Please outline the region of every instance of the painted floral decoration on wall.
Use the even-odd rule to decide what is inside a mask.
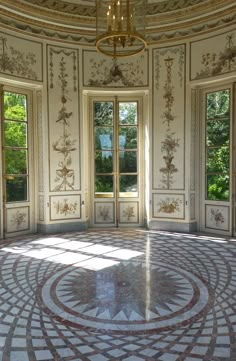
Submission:
[[[170,189],[174,182],[174,174],[178,172],[178,169],[174,163],[174,154],[176,153],[179,146],[179,140],[174,137],[175,133],[171,131],[171,123],[174,121],[175,117],[172,110],[174,102],[174,94],[173,96],[174,87],[172,84],[172,68],[174,59],[169,57],[165,59],[165,63],[167,75],[166,81],[164,87],[164,93],[163,98],[165,101],[165,109],[162,115],[163,123],[167,125],[166,135],[165,140],[161,142],[161,153],[163,154],[163,158],[166,166],[160,168],[160,173],[161,171],[162,177],[161,182],[162,188]]]
[[[131,221],[129,220],[133,217],[135,217],[134,208],[134,207],[129,205],[125,208],[127,209],[124,209],[122,213],[123,217],[127,219],[127,221]]]
[[[180,199],[173,199],[167,198],[164,200],[160,200],[162,201],[158,202],[158,212],[167,213],[173,213],[178,212],[180,211],[180,207],[181,201]]]
[[[207,52],[203,54],[201,59],[201,63],[203,67],[201,71],[197,73],[195,78],[197,79],[216,75],[232,71],[236,69],[236,47],[233,42],[234,33],[226,36],[226,44],[225,49],[218,53],[214,52],[213,53]]]
[[[211,208],[211,222],[212,220],[215,224],[215,226],[219,226],[219,225],[224,223],[225,221],[223,214],[221,213],[219,209],[215,209]]]
[[[68,88],[68,74],[66,69],[66,65],[65,56],[69,56],[72,55],[74,60],[74,91],[77,91],[75,84],[76,79],[75,76],[76,72],[75,57],[75,53],[62,51],[62,56],[60,62],[60,72],[58,76],[58,80],[60,85],[61,95],[61,106],[59,110],[56,122],[62,126],[62,133],[60,137],[54,142],[52,146],[53,150],[59,154],[62,159],[58,163],[58,169],[56,170],[56,174],[55,183],[58,184],[54,187],[54,191],[64,191],[69,189],[74,190],[75,176],[75,172],[72,166],[72,153],[76,150],[76,146],[77,140],[72,138],[70,131],[70,119],[73,114],[72,112],[68,110],[68,105],[67,103],[69,99]],[[50,88],[53,88],[53,79],[54,75],[52,70],[53,64],[52,58],[53,56],[54,50],[50,48],[50,77],[51,81]],[[60,51],[54,51],[59,55]]]
[[[12,74],[35,80],[37,80],[37,76],[36,72],[32,68],[35,63],[36,65],[36,55],[31,52],[25,53],[18,50],[11,46],[8,49],[7,42],[7,38],[0,37],[0,72],[8,72]]]
[[[90,65],[92,70],[91,75],[88,81],[88,86],[105,86],[112,85],[132,87],[135,86],[144,86],[143,80],[144,72],[142,66],[142,62],[134,61],[133,62],[117,63],[117,60],[113,60],[112,63],[105,59],[98,61],[94,59],[90,59]],[[143,56],[140,58],[143,59]]]
[[[99,206],[98,209],[98,213],[101,218],[105,221],[107,221],[111,220],[110,209],[108,206]]]
[[[65,198],[61,203],[60,201],[54,202],[54,207],[56,211],[57,214],[63,215],[67,216],[73,214],[77,211],[79,205],[77,201],[73,202],[68,202],[68,199]]]
[[[12,226],[18,229],[19,228],[24,224],[26,223],[26,219],[27,215],[26,213],[19,210],[18,210],[12,215],[11,220],[10,222]]]

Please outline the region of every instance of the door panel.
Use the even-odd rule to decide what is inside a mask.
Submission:
[[[141,123],[142,99],[115,97],[108,98],[91,98],[90,101],[92,112],[90,121],[93,135],[91,151],[92,157],[91,171],[92,209],[92,225],[101,226],[143,225],[144,221],[142,200],[143,196],[141,192],[141,180],[143,176],[141,171],[142,154],[140,150],[141,136],[142,128]]]

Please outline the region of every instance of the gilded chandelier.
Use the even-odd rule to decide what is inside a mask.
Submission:
[[[125,57],[137,54],[143,51],[147,46],[144,35],[145,35],[145,22],[146,0],[97,0],[96,4],[97,6],[96,31],[96,46],[98,51],[104,54],[115,58],[120,57]]]

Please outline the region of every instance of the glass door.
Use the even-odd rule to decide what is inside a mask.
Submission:
[[[231,144],[232,122],[232,107],[231,103],[232,93],[232,86],[210,89],[203,92],[205,113],[204,118],[204,133],[202,139],[204,139],[203,147],[202,166],[204,173],[202,179],[202,204],[204,208],[201,213],[202,214],[201,229],[205,231],[210,232],[228,235],[232,233],[232,196],[231,171],[232,167],[231,154],[232,148]]]
[[[141,136],[142,130],[141,123],[141,99],[136,99],[117,97],[106,99],[92,99],[92,127],[93,131],[92,150],[92,195],[92,207],[93,211],[92,220],[93,225],[120,226],[143,225],[143,210],[142,202],[143,196],[141,190],[142,180],[143,176],[141,170],[142,155],[141,148]]]
[[[32,184],[30,172],[32,172],[31,149],[32,124],[31,93],[23,90],[3,87],[1,102],[2,108],[2,136],[3,162],[2,166],[3,182],[3,206],[4,212],[3,216],[4,220],[4,237],[12,236],[33,231],[32,212]]]

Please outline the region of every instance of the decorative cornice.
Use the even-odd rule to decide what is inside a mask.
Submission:
[[[19,32],[43,38],[84,45],[95,45],[95,18],[88,15],[93,7],[87,8],[87,17],[83,11],[83,6],[53,0],[34,0],[29,2],[25,0],[0,0],[0,26],[7,29],[21,31]],[[146,36],[148,44],[152,44],[171,41],[194,36],[200,34],[217,30],[236,23],[236,5],[235,0],[191,0],[187,1],[164,1],[159,4],[148,4],[148,11],[156,14],[156,7],[165,6],[170,9],[172,5],[175,10],[164,14],[164,11],[157,15],[149,15],[147,18],[148,22],[147,27]],[[64,9],[72,9],[80,9],[76,14],[76,10],[72,15],[64,13]],[[181,3],[182,8],[177,10],[177,4]],[[32,8],[34,8],[34,16],[31,16]],[[54,8],[58,6],[57,10],[54,11],[50,8]],[[18,7],[18,11],[13,9]],[[185,10],[182,9],[185,5]]]
[[[235,0],[209,0],[203,3],[205,4],[200,3],[195,5],[195,6],[178,9],[165,13],[156,13],[151,16],[147,16],[147,29],[154,28],[154,29],[166,24],[172,27],[178,27],[178,25],[183,26],[181,22],[191,22],[196,21],[200,23],[207,18],[214,18],[216,19],[225,14],[236,11]]]
[[[0,0],[0,8],[7,10],[15,14],[36,20],[40,19],[45,22],[54,23],[60,22],[56,25],[66,25],[70,27],[82,28],[86,28],[90,27],[94,29],[95,25],[96,10],[95,6],[84,6],[63,1],[53,0]],[[160,25],[159,24],[172,22],[177,23],[186,19],[192,19],[200,17],[226,9],[234,5],[235,1],[233,0],[189,0],[185,1],[169,0],[160,2],[147,4],[147,28]]]
[[[80,4],[71,3],[59,0],[18,0],[16,5],[16,0],[2,0],[1,3],[19,8],[23,8],[29,10],[33,8],[39,8],[46,9],[46,11],[50,10],[63,13],[75,15],[87,16],[96,17],[96,10],[95,5],[96,1],[91,1],[91,5],[84,5],[82,0]],[[210,0],[186,0],[185,1],[179,0],[180,1],[173,0],[164,0],[160,2],[156,3],[152,1],[150,2],[147,0],[147,15],[154,15],[187,8],[192,7],[197,4],[202,4]],[[218,0],[214,0],[215,4]]]

